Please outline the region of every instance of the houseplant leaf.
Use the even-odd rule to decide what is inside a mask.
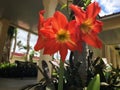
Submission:
[[[87,88],[87,90],[100,90],[100,77],[98,73],[90,82]]]

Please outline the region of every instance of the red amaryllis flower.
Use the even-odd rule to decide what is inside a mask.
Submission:
[[[79,32],[79,38],[80,38],[88,44],[97,48],[101,48],[102,47],[102,43],[100,39],[99,39],[97,35],[98,35],[98,34],[102,29],[102,24],[103,26],[102,22],[97,20],[96,17],[100,11],[101,9],[98,4],[99,3],[95,2],[90,4],[89,4],[86,10],[84,10],[81,8],[75,5],[71,4],[70,7],[74,12],[75,16],[75,19],[77,23],[78,27],[79,30],[78,29],[77,33]]]
[[[75,27],[74,25],[76,25],[72,23],[74,23],[73,21],[69,22],[68,21],[64,14],[60,13],[62,12],[56,11],[51,21],[52,27],[53,28],[42,28],[41,31],[42,35],[44,35],[46,37],[47,41],[45,44],[44,50],[44,54],[49,54],[51,55],[58,51],[59,51],[60,55],[62,60],[64,61],[68,52],[68,48],[70,50],[77,50],[76,42],[75,29],[74,31]],[[81,48],[80,46],[79,48]]]

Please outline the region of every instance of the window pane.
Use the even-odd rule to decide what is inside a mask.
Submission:
[[[19,28],[17,28],[17,42],[16,49],[14,54],[15,58],[19,60],[19,59],[23,59],[21,60],[25,59],[25,55],[27,51],[26,47],[27,49],[27,38],[28,32]],[[38,36],[32,33],[30,33],[30,40],[29,44],[31,48],[30,47],[29,54],[33,53],[31,52],[34,51],[34,47],[37,41]],[[35,54],[34,60],[38,60],[40,55],[40,53],[39,52],[35,52],[34,56]],[[12,43],[11,52],[13,52],[14,45],[15,41],[15,39],[13,39]]]

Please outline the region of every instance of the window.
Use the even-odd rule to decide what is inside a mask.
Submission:
[[[17,39],[16,40],[17,40],[15,52],[13,52],[14,44],[15,43],[15,39],[13,39],[11,49],[11,54],[12,52],[14,56],[13,59],[19,59],[17,60],[21,59],[21,60],[25,59],[25,55],[27,51],[26,46],[27,48],[27,38],[28,32],[19,28],[17,28]],[[30,33],[30,42],[29,43],[30,47],[29,51],[30,49],[29,54],[34,50],[34,46],[36,43],[38,36],[32,33]],[[38,60],[40,55],[40,53],[39,52],[35,52],[34,56],[35,54],[35,58],[33,58]]]

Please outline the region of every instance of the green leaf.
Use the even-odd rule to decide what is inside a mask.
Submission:
[[[85,4],[87,7],[91,2],[91,0],[87,0]]]
[[[87,88],[87,90],[100,90],[100,77],[98,73],[90,82]]]
[[[62,10],[67,7],[67,4],[66,4],[62,5],[63,6],[59,9]]]

